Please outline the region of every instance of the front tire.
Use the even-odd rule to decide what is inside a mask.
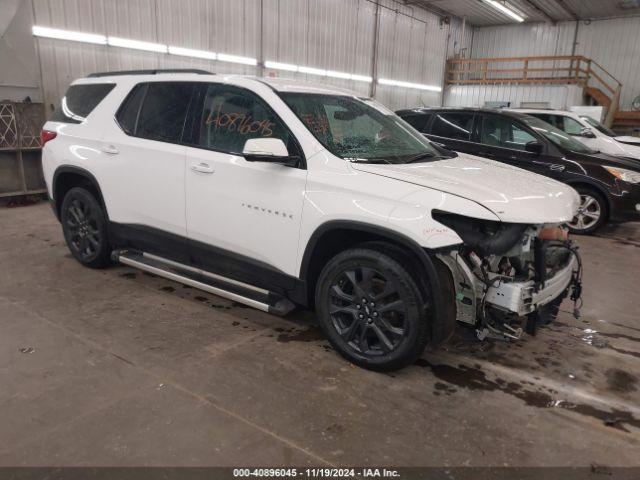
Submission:
[[[591,188],[578,186],[576,189],[580,196],[581,203],[577,214],[568,225],[571,233],[587,235],[593,233],[601,227],[606,221],[608,214],[608,207],[605,199],[602,194]]]
[[[102,268],[110,264],[110,245],[108,237],[107,219],[103,209],[93,194],[85,188],[75,187],[68,191],[63,200],[61,210],[61,220],[64,237],[68,247],[73,256],[83,265],[92,268]]]
[[[318,279],[315,302],[320,325],[332,345],[341,355],[354,364],[371,370],[386,371],[400,368],[414,362],[421,355],[429,340],[429,320],[424,296],[410,272],[411,268],[406,260],[390,253],[364,246],[339,253],[326,264]]]

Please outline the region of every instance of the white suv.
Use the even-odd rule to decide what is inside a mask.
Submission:
[[[615,156],[640,160],[640,137],[626,136],[619,136],[614,132],[595,119],[585,115],[580,115],[574,112],[554,110],[517,109],[518,112],[536,117],[556,127],[577,139],[593,150]]]
[[[579,260],[561,225],[573,218],[580,202],[576,192],[564,184],[522,170],[469,155],[458,155],[435,145],[379,103],[336,88],[301,84],[297,81],[213,75],[195,71],[146,71],[94,74],[74,82],[43,132],[43,164],[50,198],[73,256],[86,267],[105,267],[112,259],[272,313],[284,315],[297,305],[315,308],[319,323],[335,348],[353,363],[376,370],[398,368],[416,360],[427,344],[435,345],[449,338],[457,321],[476,327],[479,337],[518,338],[523,331],[516,323],[527,319],[530,330],[551,314],[573,284],[573,298],[579,297]]]

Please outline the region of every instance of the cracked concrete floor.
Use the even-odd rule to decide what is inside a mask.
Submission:
[[[0,210],[0,466],[130,466],[279,465],[500,466],[581,465],[638,466],[640,446],[640,324],[637,311],[637,273],[640,269],[640,224],[611,227],[600,236],[578,239],[585,259],[585,303],[579,321],[571,316],[569,301],[557,322],[518,343],[479,343],[463,328],[447,348],[426,354],[416,365],[391,374],[377,374],[353,367],[340,358],[319,335],[310,312],[298,312],[286,318],[275,317],[120,265],[99,272],[82,267],[70,257],[48,204]]]

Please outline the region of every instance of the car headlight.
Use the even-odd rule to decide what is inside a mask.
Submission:
[[[630,170],[616,167],[608,166],[604,166],[605,169],[614,176],[619,179],[626,182],[635,184],[640,183],[640,172]]]

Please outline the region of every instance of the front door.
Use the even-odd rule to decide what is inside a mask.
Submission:
[[[303,165],[298,168],[272,163],[247,161],[242,154],[246,140],[253,138],[278,138],[283,140],[291,155],[303,155],[292,134],[269,105],[256,94],[246,89],[222,84],[207,84],[201,91],[199,105],[194,112],[191,146],[187,147],[186,178],[186,215],[188,236],[192,240],[194,261],[217,273],[257,285],[269,283],[270,273],[295,275],[298,241],[307,172]]]
[[[547,153],[547,143],[527,127],[516,120],[506,115],[490,114],[483,114],[480,122],[477,155],[502,162],[559,180],[563,179],[566,166],[563,159]],[[540,154],[527,151],[525,146],[531,142],[542,143],[543,150]]]

